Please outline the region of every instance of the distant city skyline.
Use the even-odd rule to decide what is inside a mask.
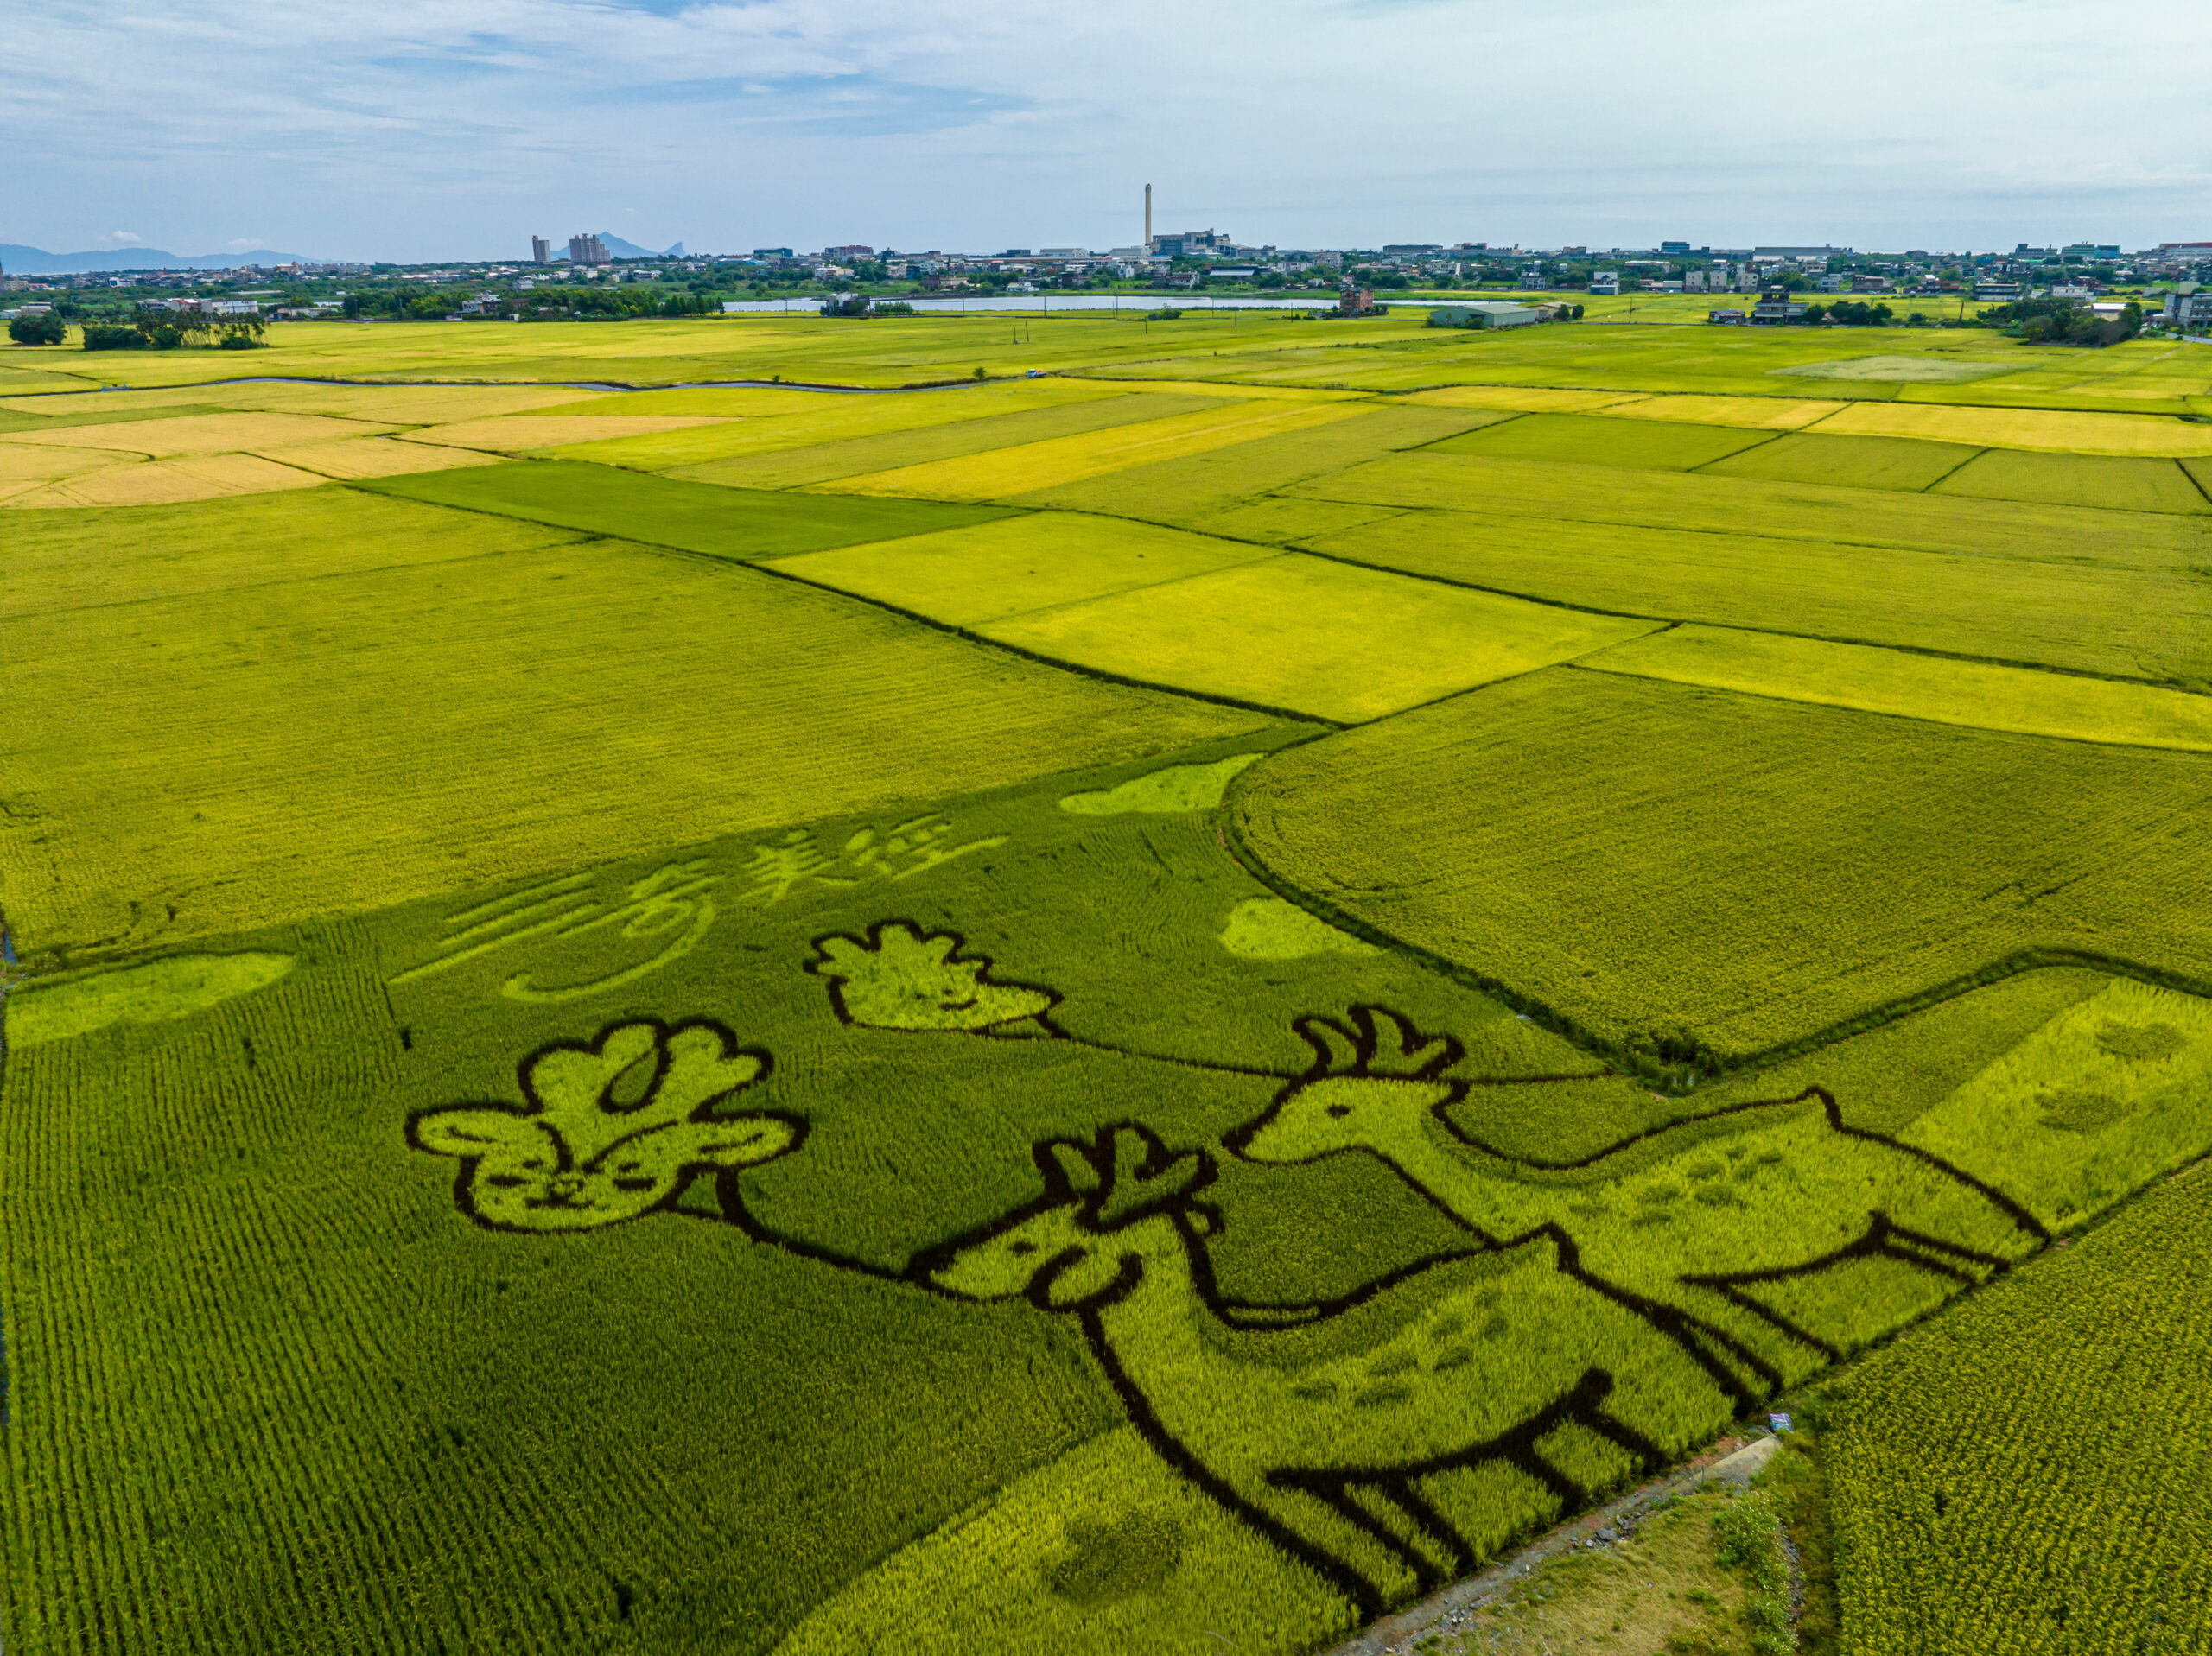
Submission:
[[[531,233],[561,241],[585,223],[645,247],[1075,245],[1103,249],[1140,242],[1147,181],[1160,231],[1218,225],[1276,245],[1357,246],[1381,238],[1534,245],[1847,242],[1860,247],[1974,249],[2087,240],[2136,247],[2212,236],[2212,101],[2202,95],[2212,13],[2197,0],[2148,0],[2118,16],[2053,0],[1868,1],[1846,16],[1782,12],[1751,0],[1572,0],[1525,13],[1467,0],[1311,0],[1192,10],[1148,3],[1048,16],[994,1],[826,5],[823,0],[397,0],[381,7],[261,12],[175,0],[158,31],[124,28],[89,0],[0,0],[11,48],[0,240],[64,252],[145,245],[189,256],[282,248],[312,257],[411,262],[524,257]]]

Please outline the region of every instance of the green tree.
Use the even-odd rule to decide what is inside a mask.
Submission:
[[[67,327],[61,317],[49,311],[41,314],[16,316],[9,321],[10,339],[17,344],[29,346],[60,345],[66,340]]]

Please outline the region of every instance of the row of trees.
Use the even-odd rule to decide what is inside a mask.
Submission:
[[[81,346],[87,351],[178,348],[200,343],[221,349],[252,349],[264,345],[265,321],[259,315],[210,315],[191,312],[143,312],[132,322],[85,321],[81,332]],[[60,346],[67,341],[67,325],[58,313],[11,318],[9,335],[16,344]]]

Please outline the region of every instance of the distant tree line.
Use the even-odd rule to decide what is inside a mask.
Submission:
[[[2131,301],[2118,316],[2101,315],[2066,298],[2037,298],[2017,301],[1985,309],[1977,319],[1980,326],[2000,328],[2027,343],[2101,346],[2133,339],[2140,333],[2144,316],[2140,305]]]

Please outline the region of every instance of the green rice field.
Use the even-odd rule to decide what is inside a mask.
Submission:
[[[2203,1554],[2212,997],[2212,346],[2031,347],[1986,332],[1712,329],[1671,301],[1504,334],[1224,312],[462,326],[276,324],[248,380],[213,352],[0,353],[0,1646],[30,1656],[1031,1656],[1315,1655],[1815,1395],[1820,1533],[1793,1553],[1807,1653],[2198,1653],[2212,1633]],[[1652,1543],[1671,1583],[1646,1628],[1576,1616],[1575,1579],[1637,1602],[1624,1566],[1567,1570],[1541,1623],[1625,1649],[1752,1650],[1742,1569],[1700,1560],[1738,1509],[1709,1494]]]

